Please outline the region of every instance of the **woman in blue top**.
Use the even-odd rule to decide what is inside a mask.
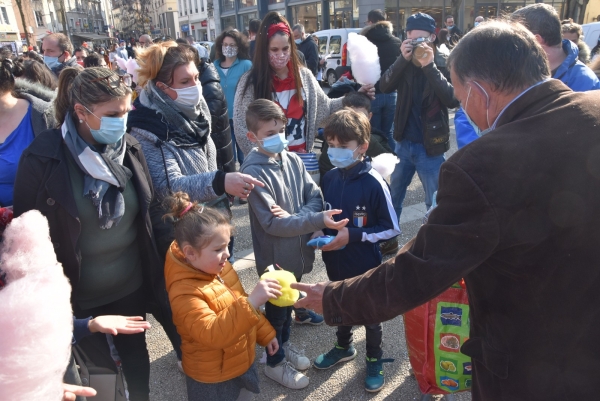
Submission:
[[[233,129],[233,111],[234,101],[237,85],[242,75],[252,67],[252,63],[249,59],[248,44],[243,35],[237,31],[232,30],[223,32],[215,41],[216,51],[216,60],[214,64],[219,74],[221,82],[227,101],[231,130],[232,141],[234,149],[234,158],[242,165],[244,158],[242,150],[237,146],[235,136]]]
[[[12,70],[16,67],[9,55],[0,54],[0,207],[12,206],[13,202],[13,189],[18,163],[23,150],[28,147],[36,135],[50,127],[55,123],[51,111],[51,92],[39,84],[23,80],[16,81]]]

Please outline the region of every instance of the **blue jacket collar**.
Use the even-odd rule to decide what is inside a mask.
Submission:
[[[563,62],[556,70],[553,76],[553,78],[559,79],[565,83],[568,77],[568,71],[573,65],[577,63],[578,59],[579,50],[576,44],[567,39],[563,39],[562,44],[563,51],[567,54],[566,58]]]
[[[349,180],[355,179],[364,174],[368,173],[371,169],[371,160],[369,156],[365,156],[365,158],[350,169],[346,169],[340,168],[337,169],[341,175],[342,179],[351,179]]]

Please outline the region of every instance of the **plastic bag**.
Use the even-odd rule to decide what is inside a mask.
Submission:
[[[436,298],[408,312],[404,316],[406,339],[410,362],[422,394],[445,394],[471,390],[472,384],[471,359],[460,352],[460,348],[469,337],[469,309],[467,293],[463,283],[457,283]]]

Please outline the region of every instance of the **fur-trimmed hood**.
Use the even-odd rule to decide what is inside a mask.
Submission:
[[[46,87],[39,83],[33,82],[26,79],[21,78],[17,78],[15,81],[15,93],[22,95],[28,95],[33,96],[37,98],[46,102],[53,102],[56,96],[56,92],[51,89]]]
[[[54,100],[56,96],[56,92],[38,83],[32,82],[28,80],[19,78],[15,80],[15,92],[17,97],[27,100],[32,105],[32,127],[36,136],[44,130],[54,128],[55,123],[54,112]]]
[[[589,47],[581,38],[577,43],[577,45],[579,49],[579,57],[578,55],[579,60],[585,64],[588,64],[590,60],[590,54],[591,52]]]
[[[391,22],[387,21],[380,21],[370,25],[363,28],[360,34],[367,37],[370,41],[374,43],[387,41],[393,37],[393,26]]]

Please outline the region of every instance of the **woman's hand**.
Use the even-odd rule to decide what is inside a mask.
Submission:
[[[115,335],[120,334],[132,334],[141,333],[150,328],[151,326],[149,322],[143,320],[143,317],[139,316],[129,317],[130,316],[110,315],[106,315],[102,316],[99,316],[91,320],[88,325],[88,329],[93,333],[98,332]]]
[[[267,279],[260,280],[252,292],[248,297],[248,302],[256,309],[270,299],[275,299],[282,295],[281,288],[283,288],[279,284],[278,280],[271,278],[265,278]]]
[[[234,172],[225,174],[225,191],[232,196],[236,196],[242,199],[246,199],[254,188],[256,186],[264,187],[264,184],[260,181],[255,179],[249,175],[237,172]]]
[[[373,84],[368,84],[361,86],[361,88],[357,92],[364,93],[372,100],[376,99],[375,98],[375,88]]]
[[[278,351],[279,347],[279,345],[276,337],[274,338],[273,338],[267,346],[267,351],[270,356],[272,356]]]

